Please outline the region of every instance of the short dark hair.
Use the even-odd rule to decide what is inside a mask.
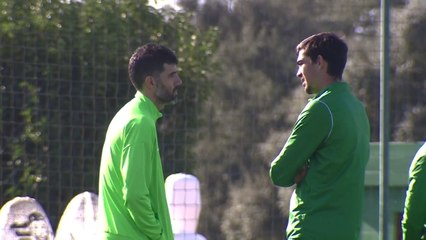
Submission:
[[[174,52],[170,49],[162,45],[157,44],[153,43],[150,43],[137,48],[129,60],[128,68],[128,72],[130,80],[133,85],[137,90],[141,90],[144,81],[147,76],[151,75],[155,75],[161,73],[164,69],[164,64],[177,64],[178,60]]]
[[[340,38],[336,34],[328,32],[323,32],[311,36],[305,39],[297,45],[296,49],[297,55],[301,50],[305,50],[304,54],[312,59],[313,62],[316,62],[319,55],[321,55],[328,64],[327,73],[341,80],[345,66],[346,65],[348,48],[345,42]]]

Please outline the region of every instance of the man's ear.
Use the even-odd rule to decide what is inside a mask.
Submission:
[[[155,80],[154,76],[149,75],[145,77],[144,83],[143,86],[144,84],[146,88],[151,89],[154,87],[155,87]]]
[[[318,55],[317,59],[317,63],[319,67],[319,68],[323,68],[327,69],[327,64],[328,64],[325,60],[322,55]]]

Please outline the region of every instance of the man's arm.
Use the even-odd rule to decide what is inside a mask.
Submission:
[[[303,180],[307,173],[308,169],[308,164],[305,164],[298,172],[296,175],[294,179],[294,183],[297,184],[298,184]]]
[[[331,113],[326,105],[318,101],[308,104],[299,116],[291,134],[279,155],[275,158],[271,164],[270,175],[271,179],[274,184],[279,186],[288,187],[296,183],[301,181],[306,174],[307,168],[307,163],[309,159],[319,146],[327,137],[330,134],[332,126],[332,117]]]
[[[162,231],[162,227],[151,206],[151,201],[149,189],[150,182],[152,178],[152,156],[154,148],[154,132],[152,128],[151,130],[149,124],[137,124],[128,129],[128,134],[125,141],[125,145],[123,151],[121,169],[124,183],[123,194],[126,206],[135,224],[139,229],[140,231],[151,239],[161,239]]]
[[[426,161],[426,155],[417,160],[411,168],[410,175],[410,180],[406,198],[405,203],[404,214],[402,223],[403,237],[404,240],[419,239],[424,235],[425,228],[426,210],[426,171],[425,167]]]

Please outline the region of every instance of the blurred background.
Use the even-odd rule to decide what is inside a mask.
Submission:
[[[158,125],[164,175],[183,172],[197,176],[201,184],[202,208],[198,231],[209,239],[283,239],[288,215],[288,200],[293,189],[274,187],[269,179],[269,165],[284,144],[298,115],[310,96],[305,94],[296,75],[296,45],[307,36],[324,31],[332,31],[343,37],[350,47],[344,80],[350,83],[355,93],[365,104],[370,119],[372,151],[366,184],[366,208],[362,239],[377,239],[378,223],[378,159],[375,142],[379,141],[380,113],[380,0],[203,0],[178,0],[170,2],[139,0],[32,0],[0,0],[0,206],[16,196],[32,196],[40,202],[55,229],[67,203],[76,195],[84,191],[97,192],[101,149],[108,124],[118,109],[133,97],[135,92],[128,79],[127,72],[128,59],[137,47],[149,42],[161,43],[175,50],[179,58],[180,76],[185,83],[177,103],[167,108]],[[389,206],[396,209],[390,223],[396,226],[400,216],[408,174],[408,165],[426,134],[426,0],[393,0],[391,4],[390,30],[389,137],[392,142],[390,156],[398,163],[395,184],[394,202]],[[390,228],[392,239],[397,239],[399,234],[397,227]]]

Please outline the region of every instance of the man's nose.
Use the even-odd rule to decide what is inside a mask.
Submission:
[[[183,82],[179,76],[177,78],[177,83],[176,84],[177,86],[182,85]]]
[[[300,69],[299,68],[296,74],[297,77],[300,78],[302,77],[302,73]]]

